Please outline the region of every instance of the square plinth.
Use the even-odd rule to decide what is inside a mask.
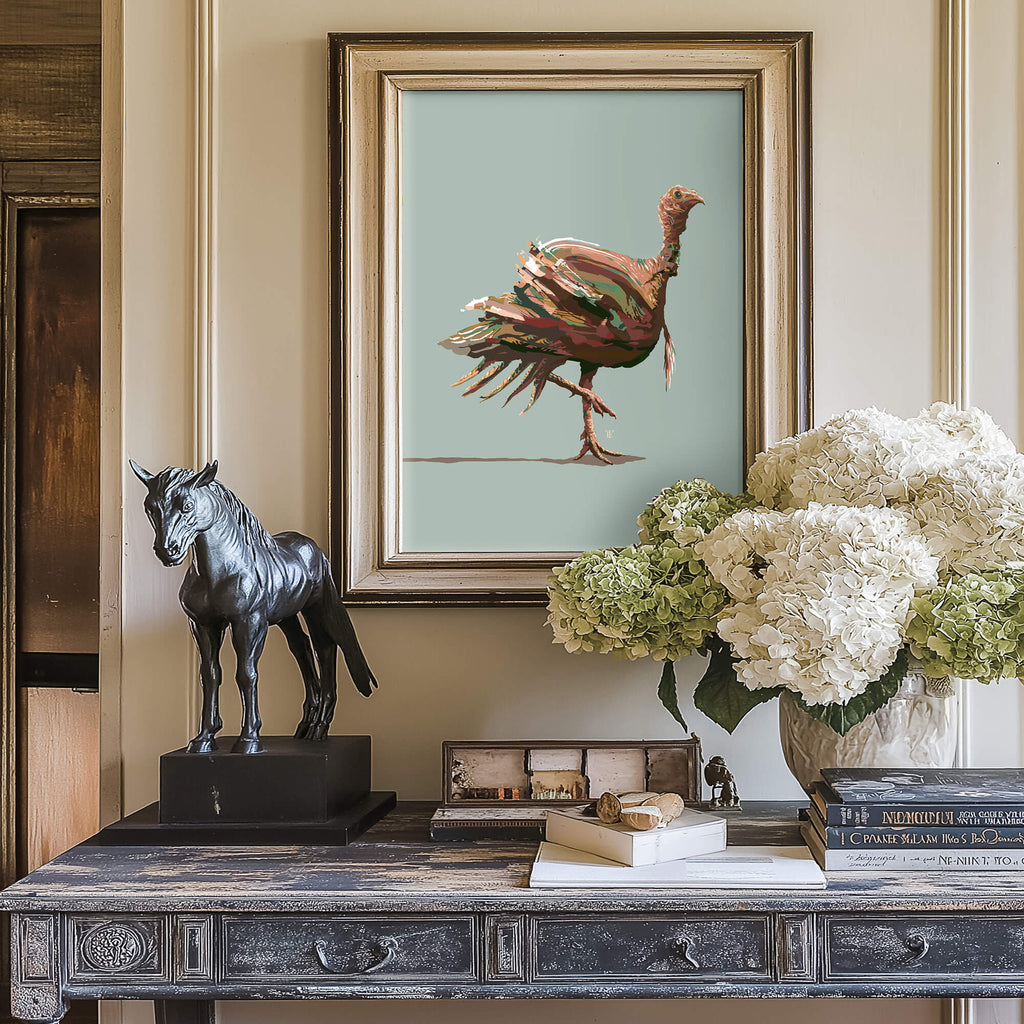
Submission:
[[[365,798],[370,791],[371,740],[369,736],[334,736],[315,742],[287,737],[261,737],[266,750],[255,754],[231,753],[234,737],[219,738],[219,750],[204,754],[188,753],[184,748],[162,755],[160,762],[160,822],[173,824],[286,823],[326,823],[346,808]]]
[[[326,822],[200,823],[189,824],[160,822],[159,804],[154,803],[105,828],[88,842],[104,846],[154,846],[159,847],[229,845],[253,847],[283,845],[348,845],[388,813],[397,805],[395,792],[371,792]]]

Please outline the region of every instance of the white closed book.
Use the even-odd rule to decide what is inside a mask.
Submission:
[[[639,831],[622,824],[605,824],[595,817],[585,816],[582,808],[548,810],[545,836],[548,842],[583,851],[629,866],[643,866],[721,851],[726,848],[726,820],[718,816],[687,808],[675,819],[666,825],[649,831]]]
[[[684,889],[695,888],[718,889],[825,889],[826,878],[806,847],[730,847],[718,853],[652,865],[629,867],[581,851],[542,842],[531,872],[529,887],[540,889]]]

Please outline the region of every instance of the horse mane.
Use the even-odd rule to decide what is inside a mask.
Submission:
[[[272,548],[275,543],[271,535],[261,523],[252,511],[227,487],[215,479],[207,486],[216,494],[223,499],[229,511],[235,518],[245,541],[250,547]]]

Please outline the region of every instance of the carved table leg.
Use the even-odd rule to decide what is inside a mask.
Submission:
[[[68,1007],[62,996],[57,961],[57,919],[55,915],[30,914],[11,916],[11,1014],[15,1019],[52,1024],[63,1019]]]
[[[156,1024],[215,1024],[215,1002],[211,1000],[156,1000],[155,1005],[155,1018]]]

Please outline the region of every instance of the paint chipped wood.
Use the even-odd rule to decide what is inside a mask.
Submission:
[[[831,873],[826,892],[734,891],[531,891],[526,883],[536,844],[481,841],[434,845],[426,836],[432,804],[405,804],[350,847],[146,848],[79,846],[0,894],[0,908],[15,914],[14,1001],[20,1019],[55,1022],[70,998],[148,998],[163,1000],[160,1020],[201,1020],[214,998],[461,998],[719,996],[727,997],[1024,995],[1024,877],[1017,874],[956,875]],[[734,844],[798,844],[796,805],[762,804],[727,814]]]

